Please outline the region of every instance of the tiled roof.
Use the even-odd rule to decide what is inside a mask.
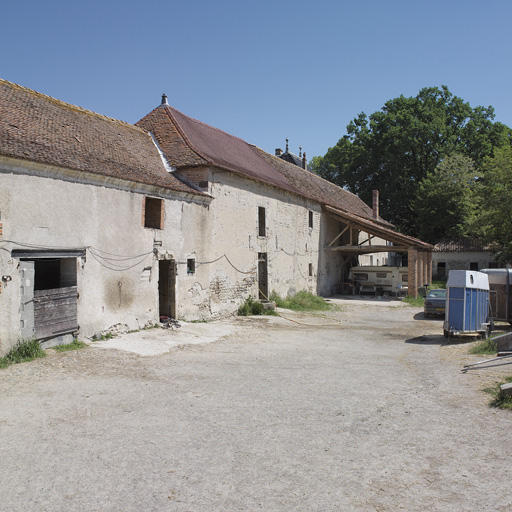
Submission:
[[[153,133],[170,164],[178,168],[206,165],[212,165],[295,192],[288,182],[278,175],[273,168],[256,152],[251,145],[241,139],[187,116],[168,105],[161,105],[135,124]]]
[[[355,195],[298,166],[274,156],[234,136],[189,117],[166,104],[156,108],[136,124],[152,133],[159,144],[170,164],[178,169],[197,166],[213,165],[280,188],[310,199],[332,206],[387,226],[393,226],[380,218],[377,222],[373,217],[373,210]]]
[[[180,181],[166,170],[150,134],[138,127],[63,102],[4,80],[0,79],[0,155],[17,158],[90,173],[158,186],[182,192],[200,194]]]
[[[490,249],[482,246],[478,239],[472,238],[463,238],[461,239],[447,239],[443,240],[434,246],[433,252],[478,252],[489,251]]]
[[[305,170],[293,164],[287,162],[278,157],[269,154],[258,148],[255,148],[274,168],[277,172],[283,176],[303,196],[344,211],[392,228],[392,225],[380,218],[377,220],[373,218],[373,210],[356,195],[330,182],[311,172]]]

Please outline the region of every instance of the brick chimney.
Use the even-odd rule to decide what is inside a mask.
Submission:
[[[282,155],[283,153],[282,149],[278,148],[276,148],[275,151],[275,156],[279,156],[278,157]]]
[[[373,190],[373,201],[372,205],[373,209],[373,218],[378,219],[379,217],[379,191],[377,190]]]

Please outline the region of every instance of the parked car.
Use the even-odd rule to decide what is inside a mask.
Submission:
[[[432,316],[445,316],[446,289],[431,289],[425,298],[424,305],[424,317],[428,318]]]

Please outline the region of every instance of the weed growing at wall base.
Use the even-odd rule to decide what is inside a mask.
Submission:
[[[46,357],[46,352],[42,349],[38,340],[33,339],[31,340],[22,340],[17,342],[17,343],[4,357],[0,358],[0,368],[5,368],[10,365],[13,364],[30,361],[37,358]]]
[[[254,300],[252,297],[248,297],[244,303],[238,308],[238,315],[241,316],[264,315],[278,315],[275,311],[269,309],[265,309],[262,302]]]
[[[304,290],[292,296],[289,296],[284,299],[279,296],[274,290],[270,296],[270,300],[274,301],[277,307],[298,311],[327,310],[332,307],[322,298]]]
[[[85,342],[75,339],[73,342],[68,344],[55,346],[54,349],[59,352],[63,352],[72,350],[76,350],[81,349],[87,347],[87,345]]]

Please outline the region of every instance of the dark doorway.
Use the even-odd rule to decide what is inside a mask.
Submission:
[[[258,253],[258,277],[259,299],[262,300],[268,300],[268,294],[269,296],[268,287],[268,266],[267,253]]]
[[[164,316],[175,319],[176,317],[176,268],[174,260],[159,260],[159,316]]]

